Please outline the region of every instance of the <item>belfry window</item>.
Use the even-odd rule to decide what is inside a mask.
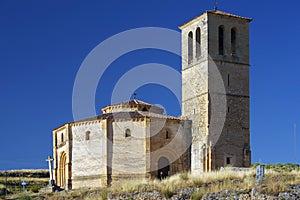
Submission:
[[[127,128],[125,131],[125,136],[126,138],[131,136],[131,130]]]
[[[224,55],[224,27],[222,26],[220,26],[218,31],[218,35],[219,51],[219,55]]]
[[[199,28],[197,28],[196,33],[196,56],[198,59],[201,55],[201,29]]]
[[[193,58],[193,32],[189,32],[188,37],[188,63],[191,63]]]
[[[232,55],[236,55],[237,45],[237,32],[235,28],[232,28],[231,31],[231,53]]]

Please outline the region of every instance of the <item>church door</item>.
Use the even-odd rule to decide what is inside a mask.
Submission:
[[[60,178],[59,179],[59,186],[63,188],[64,186],[65,188],[66,182],[66,154],[63,152],[60,157],[59,173],[60,177],[59,175]]]
[[[161,157],[158,161],[158,177],[160,180],[166,178],[169,174],[170,169],[169,160],[167,158],[163,157]]]

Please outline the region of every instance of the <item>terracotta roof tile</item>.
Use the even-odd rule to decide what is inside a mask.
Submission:
[[[180,26],[179,27],[180,29],[185,27],[188,24],[192,22],[197,19],[203,15],[208,13],[220,15],[231,17],[233,17],[249,21],[252,21],[252,18],[248,18],[239,16],[234,14],[229,13],[217,10],[209,10],[211,11],[206,11],[200,15],[187,22]]]

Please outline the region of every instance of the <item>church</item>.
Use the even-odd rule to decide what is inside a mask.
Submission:
[[[208,11],[180,26],[182,37],[182,116],[178,117],[165,115],[162,108],[137,99],[122,102],[102,108],[102,114],[66,124],[53,130],[53,148],[54,168],[53,172],[56,185],[66,189],[75,189],[85,187],[105,187],[128,178],[146,179],[163,178],[177,173],[188,172],[196,175],[228,166],[239,167],[249,167],[251,163],[250,134],[250,108],[249,75],[250,62],[249,57],[249,24],[252,19],[239,16],[217,10]]]

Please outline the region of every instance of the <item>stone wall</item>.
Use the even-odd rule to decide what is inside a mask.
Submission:
[[[60,127],[53,131],[53,150],[54,166],[53,173],[56,184],[66,189],[70,189],[72,187],[71,180],[72,173],[71,172],[71,163],[72,141],[72,137],[70,131],[70,125],[68,124],[64,124],[66,125]],[[61,161],[61,157],[65,158],[62,163]],[[62,171],[64,172],[62,177]]]
[[[190,121],[171,119],[163,119],[160,118],[156,119],[151,119],[150,128],[151,128],[150,149],[151,173],[151,177],[156,178],[158,177],[158,170],[162,167],[167,167],[165,166],[159,166],[159,162],[160,158],[167,158],[169,165],[169,171],[168,175],[172,175],[178,173],[184,172],[189,170],[190,166],[190,160],[191,126]],[[157,130],[158,124],[161,126],[160,130]],[[160,125],[164,122],[163,126]],[[151,127],[157,127],[152,129]]]
[[[192,121],[192,127],[193,143],[191,149],[191,171],[196,174],[209,170],[217,169],[222,166],[226,166],[229,160],[230,165],[242,167],[246,167],[250,165],[251,159],[249,121],[249,32],[249,19],[247,19],[218,12],[209,11],[180,27],[182,31],[182,97],[182,114]],[[219,55],[219,27],[224,26],[224,55]],[[199,26],[201,33],[201,56],[197,57],[196,50],[196,31]],[[188,61],[189,49],[189,33],[193,32],[193,57]],[[231,29],[236,30],[236,51],[233,53],[231,46]]]
[[[116,120],[112,122],[112,127],[110,130],[109,134],[113,136],[112,141],[113,141],[112,146],[113,144],[112,151],[111,159],[112,165],[112,176],[116,177],[118,176],[140,174],[145,174],[146,172],[146,120],[143,118],[140,119]],[[125,135],[125,130],[129,128],[131,136],[127,137]]]
[[[107,130],[106,132],[107,123],[105,119],[100,121],[95,121],[79,123],[73,125],[72,128],[73,141],[72,160],[72,181],[73,189],[84,187],[99,187],[107,185],[107,138]],[[88,134],[89,136],[85,135]]]

